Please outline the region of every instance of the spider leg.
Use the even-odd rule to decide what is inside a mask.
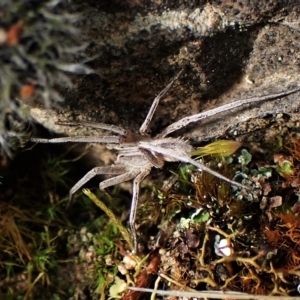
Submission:
[[[171,87],[175,81],[176,81],[183,71],[183,68],[169,83],[156,97],[153,102],[147,115],[144,121],[139,130],[139,131],[142,135],[146,135],[147,133],[148,128],[153,116],[161,98],[164,96]]]
[[[149,151],[143,148],[140,148],[139,150],[154,167],[158,168],[162,168],[164,164],[164,162],[163,155],[159,155],[157,152],[156,155],[154,155]]]
[[[133,182],[133,193],[131,207],[130,213],[129,222],[130,227],[133,240],[135,254],[137,251],[137,235],[135,225],[137,208],[138,204],[139,196],[140,184],[150,172],[151,171],[151,167],[140,172],[136,177]]]
[[[126,130],[121,127],[113,125],[101,123],[89,122],[84,121],[82,122],[74,122],[62,121],[58,121],[60,122],[56,122],[56,124],[66,126],[82,126],[105,130],[113,132],[119,134],[123,136],[126,135]]]
[[[200,163],[194,160],[184,153],[185,152],[170,150],[172,149],[166,149],[152,144],[147,142],[140,142],[138,147],[148,150],[162,154],[167,157],[170,157],[178,161],[189,163],[206,172],[211,174],[216,177],[232,185],[249,190],[250,188],[244,185],[229,179],[228,178],[209,168],[203,164]]]
[[[136,177],[137,173],[138,175],[137,171],[129,171],[124,173],[124,169],[123,167],[123,172],[117,173],[114,174],[120,174],[120,175],[107,179],[101,182],[99,185],[100,190],[103,190],[108,187],[122,183],[130,180]],[[105,173],[108,174],[113,174],[111,173]]]
[[[69,206],[72,199],[73,194],[78,190],[87,182],[97,175],[106,174],[120,174],[124,172],[124,167],[116,166],[105,166],[101,167],[96,167],[91,170],[86,174],[73,186],[69,192],[69,201],[67,205],[67,207]]]
[[[189,163],[195,166],[199,169],[211,174],[212,175],[232,185],[237,187],[246,189],[247,190],[251,190],[251,188],[249,187],[232,180],[231,180],[206,166],[203,164],[198,162],[187,156],[186,156],[184,157],[183,157],[182,161]]]
[[[223,112],[235,108],[256,102],[264,101],[277,98],[291,94],[299,91],[300,87],[287,91],[275,94],[268,95],[259,97],[255,97],[247,99],[241,100],[236,101],[204,112],[183,118],[180,120],[170,125],[164,129],[161,133],[156,136],[156,138],[161,138],[165,137],[171,133],[185,127],[191,123],[200,121],[200,120]]]
[[[152,168],[147,168],[146,170],[142,171],[129,171],[116,177],[110,178],[100,183],[99,187],[102,190],[110,186],[118,184],[132,179],[135,178],[133,182],[133,191],[131,207],[130,211],[129,224],[132,237],[134,246],[134,250],[136,253],[137,247],[137,235],[135,227],[136,213],[138,204],[139,196],[139,190],[140,184],[146,176],[150,173],[151,169]]]
[[[114,144],[118,144],[121,142],[121,138],[118,136],[101,136],[97,137],[89,136],[74,136],[72,137],[65,137],[48,139],[38,138],[31,138],[32,143],[33,142],[40,143],[65,143],[70,142],[89,143],[93,143]]]

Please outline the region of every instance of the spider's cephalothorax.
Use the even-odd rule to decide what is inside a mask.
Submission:
[[[111,166],[105,166],[95,167],[85,175],[71,189],[69,195],[71,200],[73,194],[92,178],[97,175],[103,174],[114,175],[114,176],[101,182],[99,186],[101,190],[114,185],[133,179],[132,200],[129,220],[135,251],[137,248],[137,242],[135,224],[136,214],[138,202],[140,184],[143,180],[150,172],[152,167],[162,168],[165,161],[179,161],[189,163],[204,171],[205,171],[235,186],[248,189],[247,187],[237,182],[231,180],[191,158],[191,153],[192,147],[189,142],[180,138],[166,137],[171,133],[185,127],[189,124],[214,115],[237,107],[255,102],[276,98],[299,91],[299,87],[289,91],[265,96],[236,101],[204,112],[186,117],[168,126],[160,133],[153,138],[146,137],[148,128],[154,113],[160,100],[170,88],[174,82],[182,72],[181,70],[174,78],[159,94],[154,100],[146,118],[139,131],[141,137],[132,142],[126,142],[132,137],[122,128],[114,125],[86,122],[61,122],[60,125],[79,125],[107,130],[119,135],[101,136],[82,136],[48,139],[32,138],[32,142],[47,143],[82,142],[89,143],[101,143],[106,144],[108,149],[113,149],[118,151],[117,157],[115,163]]]

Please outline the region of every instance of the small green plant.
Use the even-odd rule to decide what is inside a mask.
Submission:
[[[64,209],[67,198],[61,198],[60,193],[67,194],[68,190],[69,172],[72,168],[74,159],[67,159],[67,151],[57,157],[54,153],[46,152],[44,156],[33,155],[34,161],[31,168],[27,169],[25,177],[16,169],[8,169],[3,175],[3,183],[1,187],[5,194],[5,190],[13,190],[13,197],[5,198],[0,202],[0,251],[1,279],[0,298],[12,297],[12,299],[34,299],[41,289],[46,287],[47,293],[55,292],[58,298],[61,293],[59,287],[62,282],[57,281],[59,271],[67,265],[60,251],[67,253],[66,242],[69,233],[74,227],[71,220],[72,214]],[[22,155],[31,157],[31,152],[24,152]],[[23,282],[22,289],[17,287],[19,281]],[[14,180],[18,183],[17,189],[14,189]],[[84,201],[78,204],[81,209],[84,205]],[[17,176],[17,180],[13,179],[12,174]],[[26,157],[22,158],[26,161]]]
[[[87,195],[91,201],[92,201],[105,213],[113,224],[120,232],[125,240],[128,244],[131,250],[133,250],[133,243],[130,235],[128,231],[122,224],[120,221],[114,214],[102,201],[97,198],[97,196],[87,189],[83,189],[83,193]],[[108,238],[106,242],[110,241]],[[104,249],[103,246],[102,249]]]
[[[228,140],[218,140],[198,149],[192,151],[192,156],[197,156],[201,157],[209,155],[213,156],[222,157],[226,157],[230,156],[240,148],[242,144],[240,142]]]

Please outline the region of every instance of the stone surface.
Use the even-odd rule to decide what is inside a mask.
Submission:
[[[83,42],[88,42],[87,54],[94,59],[89,64],[96,70],[94,75],[72,77],[75,89],[62,91],[65,101],[60,108],[53,111],[51,116],[35,107],[34,116],[41,121],[40,113],[44,114],[43,123],[53,129],[53,120],[88,120],[122,126],[137,131],[143,121],[154,98],[180,69],[185,68],[184,73],[161,102],[152,122],[152,132],[157,133],[167,125],[183,117],[236,100],[289,90],[298,85],[300,74],[299,70],[300,56],[300,9],[297,1],[198,1],[144,0],[110,1],[76,1],[72,9],[82,14],[82,19],[78,25],[81,29]],[[193,139],[196,143],[223,135],[231,127],[244,124],[247,120],[274,113],[295,113],[299,107],[299,93],[290,96],[226,113],[218,117],[195,124],[179,134]],[[78,134],[84,132],[72,127],[61,128],[67,135]]]

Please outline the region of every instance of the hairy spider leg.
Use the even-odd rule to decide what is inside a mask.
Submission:
[[[116,185],[133,179],[139,174],[139,170],[129,171],[128,171],[124,173],[125,169],[125,167],[123,167],[123,172],[118,174],[120,174],[120,175],[113,177],[107,179],[101,182],[100,182],[99,186],[100,190],[103,190],[107,188],[108,187]],[[113,165],[112,167],[114,167]]]
[[[97,137],[89,136],[74,136],[72,137],[65,137],[48,139],[40,138],[31,138],[31,142],[44,143],[64,143],[71,142],[88,143],[92,143],[115,144],[120,144],[122,138],[118,136],[101,136]],[[126,135],[126,130],[118,126],[107,124],[102,123],[86,122],[71,122],[65,121],[67,122],[57,122],[56,124],[60,125],[69,126],[85,126],[94,128],[101,129],[117,133],[122,136]]]
[[[199,169],[211,174],[216,177],[232,185],[249,190],[250,188],[244,185],[229,179],[215,171],[196,161],[191,158],[183,152],[175,151],[172,149],[166,149],[156,145],[154,145],[150,142],[139,142],[138,147],[149,151],[150,150],[157,153],[162,154],[167,157],[171,157],[177,160],[178,161],[189,163],[193,165]]]
[[[119,144],[121,140],[122,139],[118,136],[104,136],[100,137],[86,136],[76,136],[72,137],[65,137],[48,139],[40,138],[33,138],[29,139],[33,142],[40,143],[65,143],[70,142],[89,143],[94,143],[113,144]]]
[[[191,123],[196,122],[209,117],[226,111],[235,108],[256,102],[269,100],[277,98],[291,94],[300,91],[300,86],[289,91],[282,92],[275,94],[268,95],[259,97],[255,97],[236,101],[204,112],[183,118],[167,127],[159,134],[155,138],[157,139],[165,137],[171,133],[185,127]]]
[[[123,173],[125,169],[123,166],[104,166],[100,167],[96,167],[91,170],[87,173],[70,189],[69,194],[69,201],[67,205],[68,208],[70,204],[73,196],[83,185],[97,175],[108,174],[114,175],[118,175]],[[104,183],[105,181],[101,182]]]
[[[162,168],[164,164],[164,158],[159,155],[154,155],[149,151],[145,149],[141,148],[139,148],[140,152],[142,152],[148,161],[151,162],[152,165],[157,168]]]
[[[110,178],[100,183],[99,188],[102,190],[110,186],[116,185],[126,181],[132,180],[134,177],[132,192],[132,197],[131,206],[130,210],[129,223],[132,239],[133,239],[134,251],[135,253],[137,250],[137,234],[135,226],[136,215],[139,197],[140,184],[146,176],[150,173],[151,169],[151,167],[149,167],[142,171],[139,169],[133,171],[129,171],[125,173],[115,177]]]
[[[129,220],[129,224],[131,231],[132,239],[133,237],[134,251],[136,254],[137,250],[137,234],[135,226],[136,215],[139,199],[140,184],[149,174],[151,170],[151,167],[148,168],[140,172],[136,177],[133,182],[132,200],[131,205]]]
[[[157,107],[161,98],[166,94],[173,84],[179,77],[183,71],[183,68],[169,83],[156,97],[153,101],[151,106],[145,119],[139,130],[140,134],[142,135],[146,135],[147,133],[148,128]]]
[[[64,121],[61,121],[54,123],[58,125],[69,126],[81,126],[88,127],[110,131],[121,135],[124,136],[127,134],[126,130],[121,127],[113,125],[102,123],[89,122],[85,121],[75,122]]]

